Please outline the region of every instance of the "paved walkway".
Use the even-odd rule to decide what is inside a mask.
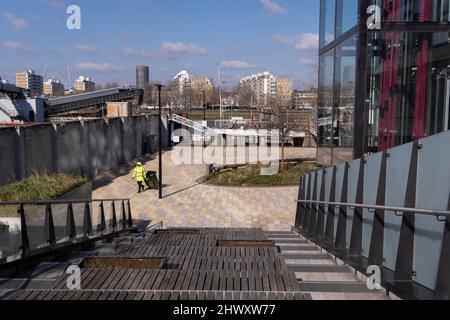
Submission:
[[[137,195],[137,187],[130,173],[114,178],[112,183],[99,188],[94,191],[94,198],[130,198],[134,217],[151,220],[155,223],[160,221],[164,222],[165,227],[242,227],[261,228],[265,230],[288,231],[294,223],[296,207],[295,201],[298,194],[298,187],[259,188],[253,187],[246,188],[226,187],[220,187],[198,184],[197,180],[205,174],[205,165],[176,165],[172,162],[170,150],[164,154],[163,162],[164,192],[164,200],[158,200],[158,191],[152,190]],[[146,170],[157,171],[158,162],[156,158],[145,163]]]

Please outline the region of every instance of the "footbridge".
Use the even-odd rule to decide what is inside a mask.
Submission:
[[[86,93],[51,99],[48,99],[45,111],[47,117],[58,115],[90,108],[104,108],[108,102],[137,101],[138,105],[142,104],[143,94],[143,90],[137,89],[131,89],[123,87],[109,89],[96,91],[90,93]]]

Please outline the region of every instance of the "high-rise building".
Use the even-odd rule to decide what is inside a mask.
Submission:
[[[276,90],[277,103],[282,106],[291,106],[292,94],[292,79],[287,77],[277,77],[276,80],[277,87]]]
[[[85,76],[81,76],[75,81],[74,86],[74,91],[77,93],[86,93],[95,91],[95,84],[89,77]]]
[[[44,95],[51,98],[52,97],[60,97],[65,95],[65,90],[64,86],[60,81],[51,79],[48,79],[48,81],[44,83]]]
[[[186,108],[190,108],[192,103],[191,98],[192,89],[191,82],[191,75],[186,70],[182,70],[175,76],[172,82],[173,86],[174,94],[177,96],[176,103]]]
[[[29,70],[29,71],[18,73],[16,75],[16,86],[27,90],[28,94],[32,97],[41,97],[43,94],[43,77],[41,76],[36,74],[33,70]]]
[[[321,0],[318,117],[318,164],[323,165],[331,165],[362,157],[364,154],[381,151],[450,129],[450,43],[450,18],[449,1],[419,0],[415,1],[397,0],[382,1],[370,0]],[[367,9],[371,6],[379,11],[380,24],[371,25],[367,23]]]
[[[143,65],[140,65],[136,66],[136,87],[139,89],[145,89],[149,85],[150,77],[150,71],[148,66]]]
[[[240,80],[240,86],[244,87],[248,89],[252,92],[255,97],[255,101],[252,103],[261,107],[267,106],[271,100],[276,98],[277,86],[277,82],[275,77],[269,72],[264,72],[255,74],[245,77]]]

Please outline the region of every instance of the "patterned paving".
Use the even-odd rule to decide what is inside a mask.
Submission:
[[[131,172],[116,178],[109,184],[94,191],[94,198],[120,198],[125,197],[131,199],[134,217],[151,220],[155,222],[163,221],[166,227],[209,227],[232,228],[261,228],[265,230],[288,231],[294,223],[298,187],[252,188],[218,187],[198,184],[197,180],[205,175],[206,169],[204,165],[174,165],[170,150],[163,155],[163,168],[164,200],[158,200],[158,192],[153,189],[137,195],[137,187],[131,176]],[[144,164],[147,170],[157,171],[158,165],[158,160],[151,160]],[[307,149],[304,153],[297,154],[298,157],[310,157],[311,150]]]

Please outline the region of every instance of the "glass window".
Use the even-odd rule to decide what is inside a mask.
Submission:
[[[354,0],[337,0],[337,15],[336,32],[336,36],[339,36],[357,25],[358,7],[358,1]]]
[[[336,4],[336,0],[321,0],[321,10],[320,33],[320,47],[322,47],[333,41],[335,38],[335,28]]]
[[[353,147],[353,133],[354,121],[355,99],[356,56],[356,38],[352,38],[347,40],[337,47],[336,52],[336,80],[337,78],[336,87],[338,100],[334,112],[334,145],[341,147]]]
[[[334,97],[333,91],[334,75],[334,48],[320,57],[319,76],[319,97],[318,120],[318,140],[319,146],[332,146],[332,113]]]
[[[379,151],[402,144],[450,129],[450,54],[450,33],[382,32],[369,34],[370,62],[369,76],[370,96],[371,105],[369,112],[369,145],[372,151]]]
[[[376,4],[382,8],[384,22],[446,22],[450,21],[450,0],[393,0],[389,1],[379,0],[372,0],[371,4]]]

